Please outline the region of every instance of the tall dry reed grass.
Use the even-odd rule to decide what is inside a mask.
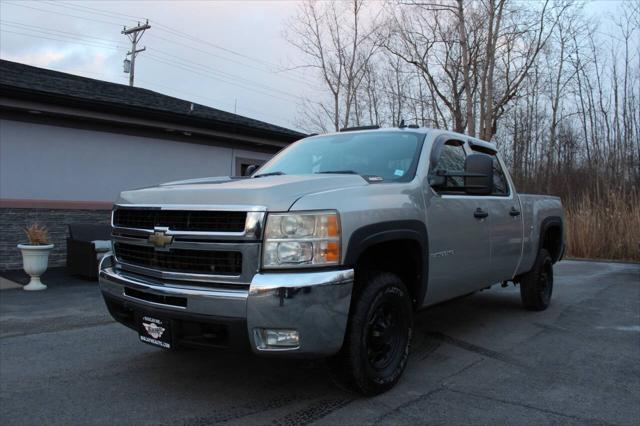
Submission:
[[[570,201],[565,205],[566,223],[567,228],[566,233],[567,252],[565,257],[613,259],[640,262],[640,195],[635,191],[630,194],[610,193],[598,199],[587,196],[578,201]]]

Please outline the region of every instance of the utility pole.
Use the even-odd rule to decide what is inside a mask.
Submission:
[[[131,56],[131,60],[125,59],[124,73],[129,72],[129,86],[133,87],[134,83],[135,65],[135,61],[137,54],[146,50],[146,47],[137,50],[137,44],[146,30],[151,28],[146,19],[146,23],[142,25],[138,22],[136,27],[130,28],[124,27],[121,33],[128,36],[132,44],[131,51],[127,53],[127,56]]]

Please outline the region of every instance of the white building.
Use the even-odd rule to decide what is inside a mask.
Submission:
[[[48,226],[56,248],[51,259],[51,265],[64,265],[67,225],[74,222],[107,223],[113,202],[120,191],[185,178],[227,175],[240,175],[249,164],[261,164],[279,150],[305,135],[291,130],[143,89],[76,76],[2,60],[0,66],[0,227],[0,270],[21,268],[20,254],[15,245],[25,240],[22,228],[35,222]]]

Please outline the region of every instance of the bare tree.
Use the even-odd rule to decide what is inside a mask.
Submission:
[[[524,2],[508,0],[389,0],[382,8],[357,1],[346,3],[304,3],[289,32],[290,41],[301,50],[309,61],[305,65],[317,70],[328,98],[308,102],[301,117],[308,127],[320,130],[336,129],[349,123],[398,125],[402,120],[433,127],[447,128],[497,142],[512,169],[516,184],[524,190],[556,193],[570,200],[590,199],[603,200],[612,190],[627,194],[640,188],[640,4],[637,0],[625,3],[615,18],[586,16],[580,4],[567,0]]]
[[[417,69],[433,97],[443,104],[448,114],[444,115],[441,110],[434,117],[434,121],[440,119],[448,127],[460,132],[464,131],[466,125],[463,113],[462,98],[465,89],[462,77],[462,65],[458,42],[450,35],[456,33],[454,22],[443,16],[456,12],[454,6],[443,4],[430,4],[412,3],[401,5],[392,11],[387,27],[384,46],[386,50]]]
[[[342,126],[348,126],[356,99],[358,89],[366,73],[366,68],[377,47],[374,37],[377,33],[375,18],[364,25],[363,9],[365,4],[363,0],[351,0],[347,7],[342,3],[331,2],[320,3],[309,0],[301,4],[295,16],[290,22],[285,35],[288,41],[303,53],[308,62],[300,66],[317,70],[324,85],[329,91],[331,100],[329,103],[319,102],[318,107],[313,107],[331,120],[333,128],[337,130]]]

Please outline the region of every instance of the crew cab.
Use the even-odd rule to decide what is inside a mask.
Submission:
[[[367,395],[383,392],[398,382],[408,359],[415,311],[501,283],[518,283],[524,308],[544,311],[550,304],[553,286],[553,264],[561,259],[564,249],[563,209],[558,197],[518,194],[494,143],[447,131],[412,127],[397,128],[353,130],[304,138],[283,150],[250,176],[193,179],[122,192],[112,213],[113,254],[101,261],[100,286],[108,309],[116,320],[138,332],[141,341],[167,349],[185,346],[219,347],[249,350],[263,357],[325,357],[335,378]]]

